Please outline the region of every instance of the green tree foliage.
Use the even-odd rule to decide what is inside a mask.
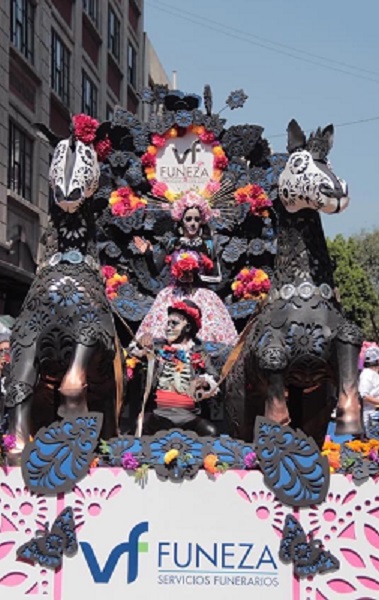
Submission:
[[[349,319],[355,322],[362,330],[366,339],[374,340],[378,340],[379,332],[379,298],[377,293],[365,267],[359,260],[360,253],[357,241],[353,238],[345,238],[339,234],[332,240],[327,240],[330,255],[335,271],[335,283],[339,290],[342,305],[346,315]]]
[[[359,262],[363,267],[367,273],[372,283],[377,294],[379,295],[379,228],[370,232],[363,232],[353,238],[357,245],[357,258]]]

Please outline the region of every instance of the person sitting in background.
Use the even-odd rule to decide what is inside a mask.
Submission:
[[[364,358],[364,367],[360,375],[359,382],[359,391],[363,404],[363,418],[366,432],[370,423],[370,419],[375,413],[375,407],[379,405],[379,348],[371,346],[366,350]]]

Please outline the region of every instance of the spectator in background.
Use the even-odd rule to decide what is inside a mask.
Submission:
[[[364,359],[363,369],[360,375],[359,382],[359,391],[363,404],[363,418],[366,431],[368,427],[370,419],[375,413],[376,406],[379,406],[379,348],[374,346],[367,348]]]
[[[8,372],[10,360],[10,334],[8,331],[0,333],[0,425],[1,423],[4,409],[5,389],[5,380],[8,375]]]

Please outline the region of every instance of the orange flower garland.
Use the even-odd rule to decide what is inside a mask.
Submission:
[[[270,280],[267,274],[261,269],[252,268],[252,269],[245,267],[239,273],[231,286],[234,295],[238,300],[255,299],[262,299],[265,297],[271,286]]]
[[[147,200],[139,196],[129,187],[122,187],[112,192],[109,201],[111,211],[114,216],[123,217],[129,217],[137,210],[146,206]]]
[[[108,300],[112,300],[116,298],[118,294],[118,288],[129,281],[127,275],[120,275],[114,267],[107,265],[102,267],[102,274],[105,279],[106,293]]]
[[[257,216],[263,217],[267,217],[269,213],[267,209],[271,207],[272,203],[263,188],[255,184],[249,184],[240,188],[239,188],[233,193],[237,204],[246,203],[250,204],[250,212]]]

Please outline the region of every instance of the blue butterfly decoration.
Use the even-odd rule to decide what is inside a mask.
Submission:
[[[18,548],[16,553],[18,558],[51,569],[55,569],[61,566],[62,562],[63,556],[71,557],[77,552],[78,548],[73,511],[71,507],[66,507],[59,515],[54,522],[50,531],[47,523],[44,530],[36,532],[36,536],[29,541]]]
[[[287,564],[292,562],[295,575],[300,578],[305,578],[309,576],[314,576],[319,573],[324,573],[338,570],[340,566],[338,559],[330,552],[323,548],[321,541],[315,540],[310,536],[308,541],[304,530],[296,518],[291,515],[287,515],[285,522],[282,540],[280,544],[279,555],[280,560]]]

